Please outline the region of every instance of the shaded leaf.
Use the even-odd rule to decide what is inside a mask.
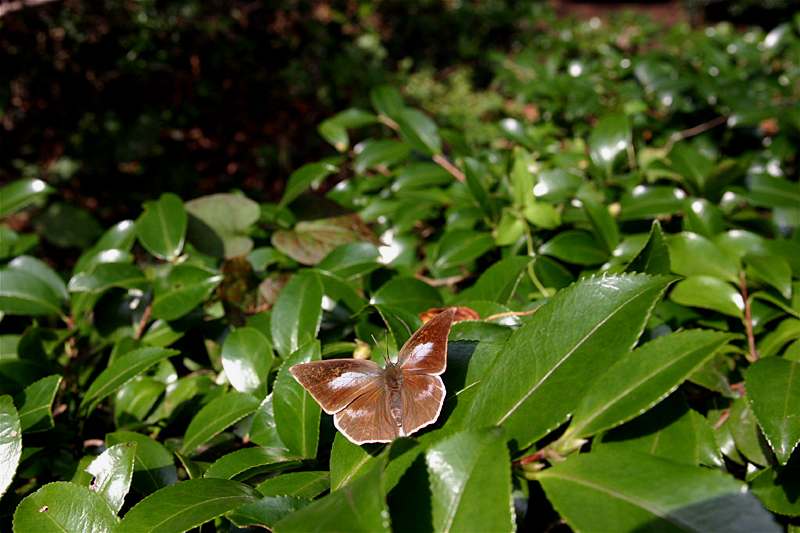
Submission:
[[[786,464],[800,441],[800,363],[777,357],[766,357],[756,361],[748,369],[745,382],[748,397],[754,414],[770,446],[781,463]]]
[[[158,200],[143,202],[144,211],[137,221],[136,226],[139,241],[151,254],[161,259],[172,261],[176,259],[182,251],[186,234],[188,217],[183,202],[180,197],[172,193],[164,193]]]
[[[52,428],[54,424],[51,407],[62,380],[61,375],[52,375],[34,382],[13,398],[18,410],[22,431],[26,433],[45,431]]]
[[[162,488],[178,482],[178,476],[172,453],[165,448],[161,443],[143,434],[123,430],[106,434],[106,445],[110,447],[122,443],[136,443],[132,487],[136,490],[145,494],[150,494]]]
[[[182,454],[190,455],[210,439],[257,409],[260,401],[248,394],[233,391],[213,400],[203,407],[193,418],[186,430],[183,444],[180,450]]]
[[[185,203],[185,208],[189,215],[187,231],[187,238],[200,252],[219,258],[229,258],[248,253],[254,244],[248,236],[252,226],[259,218],[261,212],[257,203],[245,197],[232,194],[214,194],[194,199]]]

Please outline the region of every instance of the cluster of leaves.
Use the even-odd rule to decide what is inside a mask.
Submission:
[[[650,78],[630,76],[597,87],[619,87],[618,103],[568,113],[573,102],[544,97],[553,82],[574,79],[564,90],[589,100],[580,77],[555,55],[556,76],[525,87],[553,114],[540,122],[500,121],[503,138],[489,147],[469,147],[458,130],[441,128],[389,86],[370,92],[371,110],[350,108],[321,123],[318,131],[340,154],[297,169],[278,203],[257,203],[239,194],[218,194],[185,201],[171,193],[147,202],[137,219],[121,222],[95,239],[64,278],[30,253],[39,237],[1,227],[0,311],[7,334],[0,336],[0,516],[20,533],[60,526],[69,531],[184,531],[212,520],[219,531],[260,525],[277,531],[500,531],[547,526],[555,516],[525,511],[549,505],[575,530],[798,531],[800,412],[800,193],[793,151],[800,137],[796,90],[800,85],[800,19],[767,33],[727,34],[760,69],[720,70],[716,100],[703,108],[729,118],[742,113],[734,93],[760,112],[758,125],[730,118],[711,131],[681,121],[685,97],[705,92],[699,73],[665,102]],[[388,445],[355,446],[342,436],[287,370],[294,364],[367,351],[359,342],[386,329],[391,353],[407,340],[429,308],[466,306],[485,320],[457,321],[451,331],[443,413],[431,428]],[[41,180],[20,180],[2,189],[0,217],[37,207],[54,191]],[[681,60],[630,57],[633,71],[671,72]],[[718,42],[704,35],[684,47],[713,55]],[[335,173],[340,180],[322,196],[312,192]],[[740,84],[747,71],[764,82]],[[745,134],[758,143],[733,142]],[[570,119],[593,119],[565,128]]]

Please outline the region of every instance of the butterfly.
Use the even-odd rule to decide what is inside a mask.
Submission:
[[[374,442],[390,442],[397,438],[407,436],[434,422],[440,414],[446,391],[440,376],[446,369],[447,357],[447,340],[457,308],[449,308],[434,317],[413,334],[400,350],[396,364],[388,360],[385,368],[370,360],[344,359],[316,361],[292,366],[289,371],[320,405],[325,412],[333,415],[335,427],[356,445]]]

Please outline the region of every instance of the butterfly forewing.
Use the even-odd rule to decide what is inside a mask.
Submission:
[[[403,346],[400,351],[397,363],[401,368],[403,374],[420,374],[439,375],[445,371],[447,358],[447,340],[456,308],[450,308],[436,316],[420,328]]]
[[[333,414],[339,412],[360,396],[383,387],[383,369],[375,363],[368,360],[346,359],[318,361],[296,365],[290,368],[290,372],[320,405],[327,414]]]

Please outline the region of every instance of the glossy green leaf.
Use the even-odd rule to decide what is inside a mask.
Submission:
[[[380,267],[378,260],[380,256],[378,248],[370,242],[356,242],[339,246],[326,255],[316,266],[320,269],[328,271],[346,280],[351,280],[363,276]]]
[[[223,515],[241,506],[261,498],[260,494],[249,486],[233,481],[222,479],[204,478],[184,481],[164,488],[148,496],[128,511],[115,531],[119,533],[136,533],[183,532]]]
[[[730,410],[730,414],[725,423],[728,427],[738,451],[749,461],[760,466],[768,466],[774,462],[769,445],[759,427],[748,398],[744,395],[734,400]]]
[[[266,336],[257,329],[252,327],[243,327],[235,330],[228,335],[222,347],[222,364],[229,381],[236,390],[250,394],[258,398],[265,398],[267,394],[267,378],[274,359],[274,355]]]
[[[21,533],[91,533],[114,531],[120,521],[101,496],[88,488],[69,482],[58,482],[47,484],[28,496],[18,505],[14,514],[14,532]]]
[[[778,355],[783,346],[787,343],[800,338],[800,320],[791,317],[780,321],[776,326],[772,326],[769,332],[758,340],[756,346],[758,354],[761,358]]]
[[[676,284],[670,294],[670,299],[679,304],[687,306],[714,310],[730,316],[743,318],[744,308],[744,302],[742,296],[732,285],[716,277],[704,276],[690,276]]]
[[[473,286],[459,293],[459,301],[476,300],[483,300],[496,302],[507,306],[514,296],[521,280],[526,274],[526,267],[533,259],[525,256],[512,256],[497,262],[492,265],[482,273]]]
[[[260,446],[279,448],[287,448],[279,437],[274,419],[273,396],[271,392],[262,402],[254,415],[250,425],[249,435],[250,441]]]
[[[10,268],[0,269],[0,312],[12,315],[60,315],[62,304],[58,296],[46,282],[32,273]]]
[[[137,226],[133,220],[124,220],[117,223],[110,228],[98,239],[93,248],[99,250],[109,250],[116,249],[129,251],[135,242]]]
[[[490,234],[477,232],[470,230],[460,230],[456,229],[446,233],[439,242],[438,252],[433,263],[436,269],[444,269],[465,264],[479,258],[493,248],[494,240]]]
[[[190,455],[210,439],[257,409],[260,401],[248,394],[232,391],[213,400],[203,407],[193,418],[186,430],[183,444],[180,449],[182,454]]]
[[[126,383],[155,364],[167,358],[179,354],[177,350],[149,347],[132,350],[116,360],[111,364],[94,380],[85,394],[80,406],[82,412],[91,412],[100,401],[120,388]]]
[[[392,116],[399,128],[399,132],[401,136],[410,147],[415,151],[425,155],[440,154],[442,142],[435,122],[423,112],[417,109],[408,108],[404,108]]]
[[[242,196],[231,194],[215,194],[194,199],[185,203],[185,208],[189,215],[187,231],[187,238],[200,252],[219,258],[229,258],[248,253],[252,248],[254,242],[247,236],[260,215],[260,209],[256,202]]]
[[[114,402],[114,421],[117,428],[136,428],[140,426],[166,389],[167,385],[161,381],[148,376],[138,376],[118,390]]]
[[[396,277],[382,285],[371,297],[370,303],[374,305],[390,306],[405,309],[414,314],[419,314],[431,308],[441,307],[442,303],[441,296],[436,289],[416,278],[404,277]]]
[[[614,454],[597,452],[572,458],[543,471],[537,476],[551,503],[572,529],[589,532],[650,530],[658,531],[751,532],[777,532],[783,530],[762,506],[756,497],[746,491],[743,483],[717,470],[676,463],[644,454]]]
[[[782,464],[786,464],[800,441],[800,363],[777,357],[766,357],[755,362],[748,368],[745,384],[752,409],[765,436],[776,456]]]
[[[706,178],[713,169],[714,163],[699,149],[695,146],[684,143],[680,143],[675,145],[669,155],[672,168],[680,175],[685,185],[690,189],[693,194],[698,195],[704,187]]]
[[[596,265],[604,262],[608,257],[608,253],[600,246],[590,234],[582,231],[572,230],[568,230],[557,234],[551,239],[544,243],[539,249],[540,254],[548,255],[570,263],[587,266]]]
[[[365,475],[279,521],[274,528],[275,533],[301,532],[306,533],[334,531],[345,533],[353,532],[374,533],[390,531],[388,510],[385,500],[383,482],[383,472],[386,462],[385,455],[382,460],[376,461],[372,469]]]
[[[310,504],[313,500],[291,496],[272,496],[263,498],[243,506],[226,515],[226,518],[238,527],[257,526],[272,529],[278,521]]]
[[[180,197],[172,193],[165,193],[157,200],[148,201],[143,204],[144,211],[137,221],[137,233],[140,242],[148,252],[160,259],[174,261],[182,251],[186,235],[188,217],[183,202]]]
[[[262,447],[249,447],[229,453],[221,457],[211,464],[205,473],[205,478],[214,478],[233,479],[239,481],[244,481],[256,475],[287,469],[299,466],[301,458],[283,449]]]
[[[623,454],[633,452],[640,452],[682,463],[722,468],[724,464],[715,439],[713,431],[707,419],[690,408],[682,392],[676,391],[655,406],[636,418],[592,440],[592,451],[601,451],[607,453]]]
[[[549,229],[555,229],[561,225],[562,221],[559,211],[551,204],[543,202],[534,202],[524,207],[523,214],[526,220],[538,228]]]
[[[739,278],[738,273],[740,266],[737,261],[724,253],[708,239],[694,233],[685,232],[671,236],[668,240],[673,273],[685,276],[709,276],[737,283]]]
[[[710,331],[693,330],[674,333],[652,341],[625,355],[606,372],[586,393],[574,412],[567,434],[573,438],[588,437],[632,419],[657,403],[675,389],[719,348],[732,339],[733,335]]]
[[[379,452],[385,448],[385,444],[372,444],[364,446],[360,446],[351,442],[341,433],[337,431],[331,450],[331,460],[330,481],[332,490],[336,490],[354,481],[372,470],[376,462],[384,461]]]
[[[8,267],[22,272],[26,272],[38,278],[46,284],[60,300],[65,301],[69,299],[69,293],[65,283],[58,273],[42,261],[33,257],[23,255],[15,258],[8,263]]]
[[[18,414],[11,397],[3,394],[0,398],[0,498],[5,493],[14,478],[22,454],[22,430]]]
[[[387,117],[395,117],[405,106],[402,97],[399,92],[395,87],[388,85],[375,87],[370,90],[370,101],[376,112]]]
[[[479,385],[477,395],[464,419],[470,428],[501,424],[507,431],[507,437],[515,449],[521,450],[564,422],[577,406],[580,396],[564,396],[559,391],[588,388],[616,361],[628,352],[639,336],[654,305],[673,278],[663,276],[623,275],[585,279],[558,293],[535,313],[532,318],[512,334]]]
[[[310,163],[300,167],[290,175],[285,187],[283,196],[278,204],[278,211],[287,206],[310,187],[320,184],[327,176],[338,171],[337,167],[327,163]]]
[[[447,438],[428,449],[425,455],[432,490],[432,516],[435,532],[463,531],[489,531],[498,532],[515,530],[510,497],[511,492],[510,461],[502,430],[497,428],[464,431]]]
[[[126,495],[130,487],[133,475],[136,446],[136,442],[117,444],[107,449],[89,464],[86,471],[94,477],[90,488],[103,498],[114,512],[118,513],[122,507]]]
[[[79,273],[69,280],[68,289],[72,292],[89,292],[95,294],[101,293],[111,288],[116,287],[127,289],[145,290],[149,286],[149,282],[142,271],[138,267],[131,264],[119,263],[100,263],[86,272]]]
[[[303,472],[293,472],[270,478],[264,481],[255,487],[263,496],[277,496],[286,495],[301,498],[313,498],[321,494],[330,488],[330,473],[326,471],[307,471]]]
[[[516,243],[524,233],[526,228],[526,222],[516,214],[505,210],[494,233],[495,237],[495,244],[498,246],[507,246]]]
[[[624,157],[631,145],[632,130],[626,115],[619,113],[613,113],[601,117],[594,126],[588,140],[589,149],[591,158],[595,165],[604,171],[605,177],[610,177],[617,162]]]
[[[590,193],[587,192],[578,196],[581,202],[583,210],[590,223],[595,239],[607,253],[613,252],[618,246],[621,240],[620,233],[616,222],[610,213],[607,207]]]
[[[279,354],[284,357],[297,350],[300,344],[317,337],[321,321],[322,311],[323,285],[318,276],[312,271],[299,273],[289,281],[280,293],[272,310],[271,330],[273,343]]]
[[[316,457],[319,438],[319,425],[321,414],[321,408],[311,396],[289,372],[291,366],[302,363],[321,360],[321,350],[319,341],[313,340],[301,345],[298,349],[287,356],[282,367],[279,371],[273,386],[273,405],[275,422],[278,434],[289,451],[304,458]]]
[[[210,269],[190,264],[181,264],[170,267],[165,276],[157,278],[154,283],[154,296],[152,306],[152,317],[168,320],[175,320],[185,315],[198,306],[207,295],[216,288],[223,279],[222,275]]]
[[[349,243],[367,241],[373,241],[374,237],[368,228],[356,217],[345,216],[298,222],[292,230],[280,230],[273,233],[271,240],[273,246],[291,258],[305,265],[316,265],[328,254],[340,246]]]
[[[625,272],[635,272],[644,273],[652,275],[666,275],[670,273],[670,263],[669,252],[660,223],[657,221],[653,221],[647,243],[644,247],[628,265]]]
[[[54,424],[51,407],[62,381],[62,377],[58,375],[51,375],[35,382],[28,386],[13,399],[18,411],[22,431],[26,433],[45,431],[52,428]]]
[[[361,174],[368,170],[379,167],[387,169],[408,158],[411,153],[410,147],[404,143],[390,139],[384,139],[380,140],[370,140],[362,142],[355,146],[355,150],[357,155],[355,161],[355,169],[356,173]]]
[[[364,307],[368,303],[362,294],[344,280],[338,276],[329,272],[315,269],[315,271],[322,283],[324,294],[331,301],[350,309],[352,312],[356,312]]]
[[[318,127],[318,131],[323,138],[335,147],[338,151],[343,152],[349,148],[349,138],[347,128],[357,128],[379,122],[375,114],[356,108],[350,108],[339,113],[321,123]]]
[[[102,228],[92,212],[85,208],[77,205],[59,202],[49,204],[44,212],[38,215],[35,220],[36,231],[47,241],[61,248],[77,247],[83,249],[90,247],[102,233]]]
[[[56,191],[55,189],[42,180],[38,179],[19,179],[4,186],[0,191],[0,219],[4,218],[9,215],[24,209],[31,204],[46,197]]]
[[[800,491],[800,469],[790,467],[784,468],[774,465],[765,469],[750,481],[750,490],[760,499],[767,509],[779,514],[796,517],[800,515],[800,498],[795,497]]]
[[[768,207],[783,207],[796,208],[800,203],[800,188],[797,183],[782,177],[775,177],[764,174],[756,174],[748,176],[747,181],[747,192],[744,197],[757,205],[762,205]]]
[[[702,198],[692,198],[686,200],[684,208],[683,229],[686,232],[692,232],[710,239],[725,230],[725,224],[722,211],[715,205]]]
[[[744,258],[748,275],[753,276],[778,290],[784,298],[789,299],[792,297],[792,273],[791,268],[787,260],[782,257],[770,254],[760,251],[748,253]]]
[[[393,182],[391,188],[393,192],[398,192],[421,189],[427,189],[433,187],[441,187],[450,184],[454,179],[453,175],[439,165],[431,162],[418,162],[410,164],[399,172]]]
[[[620,221],[626,221],[650,218],[666,215],[673,215],[678,213],[682,210],[686,196],[682,189],[666,186],[655,186],[639,185],[623,195],[620,200]]]
[[[122,443],[136,443],[133,475],[131,487],[144,494],[150,494],[161,488],[171,485],[178,482],[178,476],[172,453],[165,448],[162,444],[146,435],[124,430],[106,434],[106,445],[110,447]]]

